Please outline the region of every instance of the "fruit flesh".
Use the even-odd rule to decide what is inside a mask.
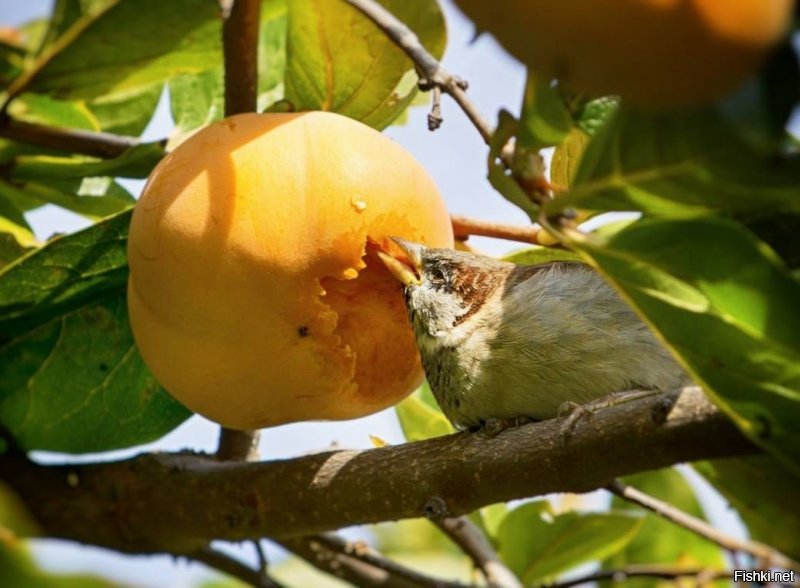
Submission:
[[[240,115],[203,130],[173,152],[154,172],[136,209],[131,227],[129,301],[133,332],[145,360],[164,387],[193,410],[232,428],[254,428],[299,420],[352,418],[390,406],[414,389],[423,376],[398,286],[368,249],[368,240],[384,244],[390,235],[403,234],[443,247],[453,244],[449,218],[431,179],[405,151],[378,133],[349,119],[324,112],[282,115]]]

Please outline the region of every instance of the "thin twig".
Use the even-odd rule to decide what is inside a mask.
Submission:
[[[697,579],[697,585],[705,585],[709,582],[716,580],[733,578],[732,571],[704,569],[684,569],[653,565],[633,565],[621,569],[596,572],[591,574],[570,580],[542,585],[538,588],[570,588],[604,581],[623,582],[631,578],[644,577],[674,580],[687,577],[693,577]]]
[[[223,25],[223,39],[225,70],[225,115],[230,116],[240,113],[255,112],[257,107],[258,62],[258,42],[261,4],[261,0],[234,0],[232,5],[224,5],[225,21]],[[238,431],[223,427],[220,432],[219,442],[216,457],[222,460],[250,461],[257,458],[257,449],[259,438],[259,431]]]
[[[483,117],[466,95],[467,83],[462,79],[447,72],[436,59],[424,48],[416,34],[403,23],[382,6],[373,0],[345,0],[375,23],[392,41],[406,53],[415,64],[420,77],[421,87],[429,89],[438,88],[452,97],[459,105],[479,132],[486,143],[490,143],[493,132],[493,128]]]
[[[208,547],[187,555],[188,558],[197,561],[242,581],[257,588],[281,588],[280,584],[272,578],[268,576],[264,570],[257,570],[226,554],[210,547]]]
[[[384,588],[410,588],[414,587],[433,588],[465,588],[464,584],[429,577],[386,558],[362,542],[348,542],[332,532],[319,535],[281,541],[282,545],[317,568],[359,586],[380,586]]]
[[[48,126],[16,120],[8,117],[0,121],[0,136],[17,141],[42,147],[69,152],[109,159],[120,156],[127,150],[140,144],[139,139],[114,134]]]
[[[747,553],[764,562],[766,567],[775,566],[787,569],[800,569],[800,564],[772,547],[759,542],[739,539],[723,533],[702,520],[680,510],[669,504],[625,484],[618,480],[615,480],[605,487],[608,491],[622,499],[640,506],[672,522],[685,528],[702,537],[719,545],[725,549]]]
[[[476,567],[482,572],[490,588],[520,588],[522,584],[513,572],[503,564],[493,547],[480,528],[467,518],[463,516],[442,519],[434,523],[471,558]]]
[[[533,226],[524,226],[495,223],[478,219],[474,219],[458,215],[451,215],[451,221],[455,238],[462,240],[469,236],[482,236],[546,246],[553,246],[559,242],[547,231]]]

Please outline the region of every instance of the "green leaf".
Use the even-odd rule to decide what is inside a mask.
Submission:
[[[536,222],[539,208],[525,192],[510,173],[500,161],[501,151],[511,137],[517,134],[519,125],[518,121],[507,111],[501,109],[498,119],[498,124],[491,138],[488,160],[488,179],[490,183],[501,195],[524,211],[532,221]]]
[[[522,505],[507,515],[500,526],[498,537],[501,558],[526,584],[551,580],[560,574],[585,563],[604,559],[621,549],[635,537],[643,522],[641,517],[613,511],[601,514],[592,514],[572,512],[556,515],[552,514],[545,500]]]
[[[579,166],[582,155],[590,140],[590,136],[579,128],[574,127],[567,135],[555,148],[551,162],[550,174],[551,182],[554,186],[564,189],[572,186],[573,180]]]
[[[581,259],[578,254],[568,250],[548,247],[533,247],[514,252],[502,258],[503,260],[522,265],[534,265],[556,261],[580,261]]]
[[[128,209],[135,203],[135,199],[121,186],[110,177],[87,177],[82,180],[57,180],[26,183],[22,189],[25,193],[39,200],[42,204],[49,203],[63,208],[84,216],[92,220],[97,220]]]
[[[286,74],[286,52],[288,21],[288,11],[287,0],[262,0],[261,17],[259,33],[258,56],[258,112],[263,111],[271,104],[283,98],[284,90],[284,78]]]
[[[516,142],[522,147],[535,150],[558,145],[572,128],[573,122],[572,117],[555,87],[547,80],[541,79],[528,71],[520,120],[520,127]]]
[[[75,453],[104,451],[136,445],[156,440],[180,424],[191,414],[160,387],[141,359],[130,331],[124,288],[109,292],[104,296],[54,318],[38,327],[8,337],[4,331],[0,351],[0,421],[12,433],[19,444],[25,448]]]
[[[218,3],[213,0],[115,0],[77,18],[32,67],[31,91],[73,99],[90,98],[148,87],[179,74],[198,73],[217,66],[221,59],[221,25]],[[47,60],[51,51],[55,56]]]
[[[137,137],[141,135],[151,120],[163,90],[164,84],[160,82],[149,86],[105,95],[88,103],[87,107],[91,112],[102,131],[117,134]]]
[[[23,180],[34,180],[45,179],[49,180],[80,179],[90,176],[109,176],[133,178],[146,178],[165,154],[164,148],[161,142],[151,142],[131,147],[118,157],[104,160],[86,157],[62,157],[46,155],[21,155],[15,158],[11,174],[12,179]]]
[[[287,45],[287,65],[285,81],[285,95],[297,110],[320,110],[337,112],[379,129],[386,127],[408,106],[417,91],[413,62],[371,21],[353,7],[338,0],[292,0],[289,4],[289,23]],[[436,2],[428,0],[382,0],[381,4],[413,30],[429,52],[438,58],[444,52],[446,33],[443,16]]]
[[[9,112],[13,118],[28,122],[52,126],[73,128],[94,131],[100,130],[98,122],[83,102],[77,101],[70,102],[55,99],[41,94],[25,93],[13,101],[10,106]]]
[[[26,448],[70,452],[104,451],[155,440],[185,420],[191,414],[159,387],[139,356],[130,331],[125,300],[127,276],[126,239],[131,212],[127,211],[74,234],[52,240],[39,250],[15,262],[0,272],[0,420]]]
[[[90,299],[96,298],[108,292],[117,292],[125,287],[128,272],[126,251],[127,235],[131,212],[126,211],[81,231],[51,240],[39,250],[23,258],[0,272],[0,334],[7,338],[18,335],[63,313],[77,308]]]
[[[222,68],[217,68],[198,74],[177,76],[169,82],[169,88],[172,116],[175,122],[177,137],[182,137],[189,132],[211,123],[222,119],[224,114],[224,73]]]
[[[428,385],[426,381],[422,386],[411,395],[394,407],[405,437],[409,441],[416,441],[454,433],[454,429],[439,408]]]
[[[639,211],[653,215],[685,217],[719,211],[729,215],[756,216],[777,212],[800,212],[800,157],[787,157],[780,160],[760,156],[749,148],[712,112],[681,114],[648,114],[621,109],[613,119],[599,130],[587,147],[570,190],[546,205],[549,214],[571,207],[602,211]]]
[[[0,179],[0,268],[17,257],[23,252],[38,245],[37,241],[30,227],[24,217],[20,203],[25,201],[19,190],[10,184]]]
[[[680,220],[642,219],[605,238],[598,235],[572,239],[571,244],[600,269],[668,343],[712,398],[746,435],[759,445],[800,471],[800,337],[800,287],[773,252],[735,221],[710,218]]]
[[[783,464],[769,456],[754,456],[694,463],[694,468],[710,482],[732,505],[747,526],[751,537],[774,547],[796,560],[800,560],[800,512],[797,507],[797,493],[800,486],[800,477],[786,469]]]
[[[604,562],[603,568],[608,570],[619,569],[638,564],[661,564],[682,568],[723,569],[725,561],[720,547],[682,527],[646,511],[614,496],[611,507],[623,511],[628,510],[644,515],[644,522],[636,537],[623,549]],[[624,482],[693,516],[704,519],[704,514],[692,488],[680,473],[674,469],[669,468],[626,477]],[[625,581],[625,586],[654,586],[653,579],[630,579]],[[674,582],[662,582],[664,586],[673,586]]]

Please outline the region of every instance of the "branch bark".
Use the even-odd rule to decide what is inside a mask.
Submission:
[[[166,551],[185,554],[201,549],[213,539],[240,541],[268,537],[280,539],[318,533],[347,526],[423,516],[446,517],[467,513],[484,505],[554,492],[584,492],[603,487],[616,477],[689,461],[755,453],[757,449],[693,386],[676,395],[654,395],[597,412],[583,419],[566,441],[561,420],[551,420],[510,429],[493,438],[464,433],[403,445],[360,451],[333,451],[290,460],[254,463],[221,462],[199,454],[146,454],[122,462],[42,466],[14,453],[0,457],[0,478],[16,491],[48,535],[130,552]]]
[[[139,145],[140,141],[136,138],[108,133],[95,132],[73,129],[54,127],[21,121],[10,118],[5,118],[0,125],[0,136],[17,141],[52,149],[109,159],[120,156],[128,149]]]

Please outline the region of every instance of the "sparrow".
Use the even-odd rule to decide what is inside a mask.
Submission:
[[[391,274],[403,284],[405,302],[428,382],[443,413],[456,428],[479,429],[491,421],[545,420],[558,416],[564,405],[587,405],[612,393],[633,390],[670,391],[686,383],[686,374],[648,328],[594,269],[580,262],[558,261],[529,266],[519,265],[471,253],[435,248],[393,237],[403,254],[378,253]]]

